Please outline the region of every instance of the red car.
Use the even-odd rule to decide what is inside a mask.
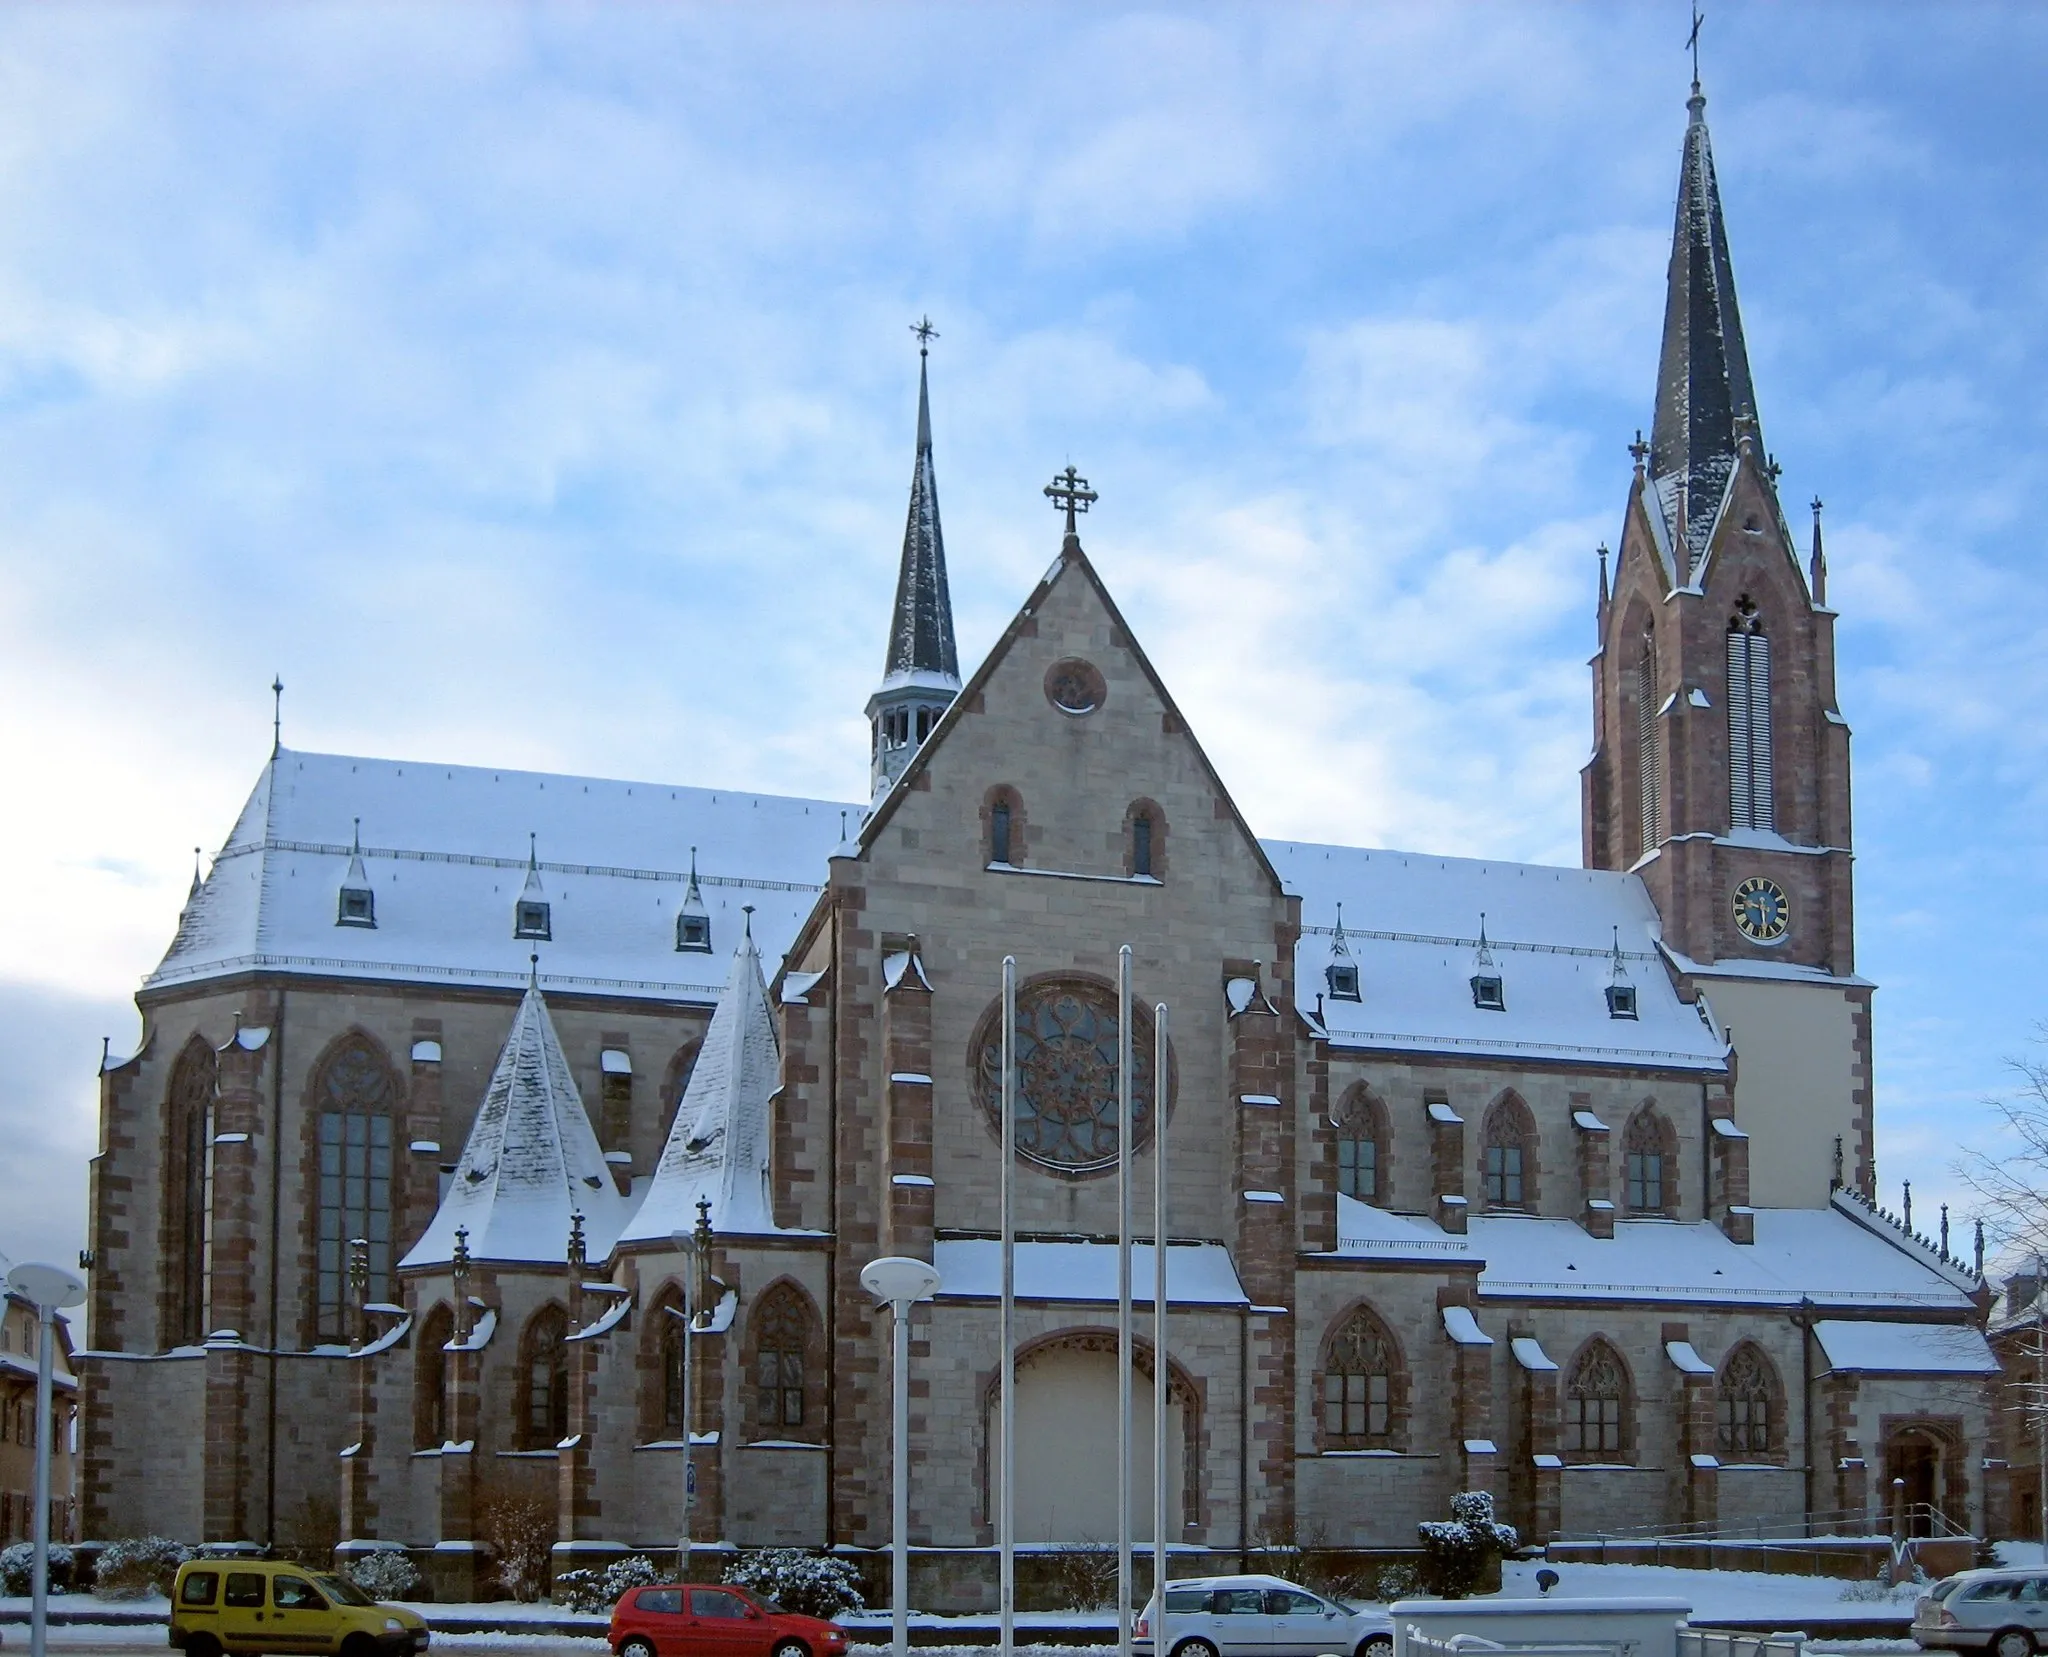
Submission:
[[[637,1587],[626,1592],[614,1606],[607,1641],[618,1657],[846,1657],[846,1632],[833,1622],[787,1612],[735,1586],[665,1585]]]

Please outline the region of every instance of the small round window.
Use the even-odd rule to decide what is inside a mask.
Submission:
[[[1069,658],[1057,662],[1048,670],[1045,680],[1045,693],[1055,707],[1068,714],[1085,715],[1096,711],[1106,699],[1106,685],[1100,671],[1087,661]]]

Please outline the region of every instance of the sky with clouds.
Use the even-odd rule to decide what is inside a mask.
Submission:
[[[909,476],[916,361],[906,324],[930,312],[937,464],[964,663],[978,659],[1057,548],[1042,483],[1071,459],[1101,490],[1088,547],[1256,828],[1274,835],[1575,863],[1597,542],[1617,538],[1634,429],[1648,424],[1687,79],[1684,5],[1004,6],[31,5],[0,4],[0,855],[9,882],[0,945],[0,1250],[66,1259],[81,1245],[101,1037],[133,1047],[135,986],[169,942],[197,846],[218,846],[266,757],[275,672],[292,746],[858,798]],[[1764,428],[1794,523],[1825,496],[1843,708],[1855,731],[1860,968],[1876,980],[1881,1175],[1961,1202],[1950,1168],[2041,1020],[2048,604],[2041,591],[2048,158],[2037,91],[2048,18],[2037,6],[1726,3],[1708,16],[1703,74]]]

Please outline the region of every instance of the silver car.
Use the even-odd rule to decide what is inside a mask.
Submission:
[[[1318,1657],[1329,1652],[1344,1657],[1393,1657],[1393,1622],[1383,1609],[1356,1608],[1318,1595],[1294,1583],[1269,1575],[1232,1575],[1177,1580],[1167,1583],[1165,1638],[1157,1648],[1167,1657]],[[1134,1629],[1134,1648],[1152,1657],[1159,1601],[1155,1594]]]
[[[1911,1629],[1913,1640],[1923,1649],[1986,1652],[1995,1657],[2030,1657],[2048,1645],[2048,1571],[2035,1567],[2022,1569],[1985,1569],[1962,1572],[1941,1581],[1918,1601]]]

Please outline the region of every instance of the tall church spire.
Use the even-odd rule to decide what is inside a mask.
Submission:
[[[1742,442],[1762,453],[1756,406],[1700,87],[1695,80],[1689,102],[1671,256],[1651,447],[1651,478],[1671,529],[1679,582],[1688,581],[1716,520]]]
[[[933,460],[927,367],[929,343],[938,333],[926,318],[911,328],[920,341],[920,380],[915,461],[883,680],[867,706],[872,731],[871,778],[874,795],[884,794],[959,691],[960,682]]]

